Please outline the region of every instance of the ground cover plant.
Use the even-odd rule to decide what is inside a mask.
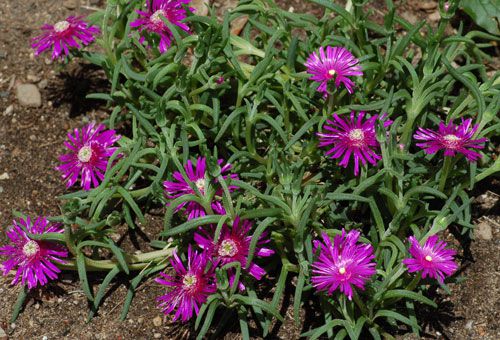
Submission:
[[[304,336],[317,337],[323,335],[356,338],[368,333],[377,338],[405,325],[418,334],[415,304],[435,304],[425,296],[432,285],[440,284],[458,268],[451,252],[438,239],[439,232],[454,224],[466,235],[471,231],[468,189],[500,168],[492,158],[491,137],[498,133],[498,75],[488,78],[482,64],[486,42],[497,37],[479,32],[444,36],[444,28],[456,8],[456,3],[440,4],[442,19],[436,32],[422,23],[414,27],[395,15],[390,1],[384,27],[370,21],[360,2],[345,10],[330,1],[314,1],[326,8],[323,18],[283,11],[270,2],[244,1],[220,23],[214,16],[200,17],[190,12],[188,2],[156,1],[145,5],[138,2],[109,3],[105,12],[86,19],[72,18],[45,27],[46,34],[32,45],[38,53],[53,47],[53,58],[81,57],[104,68],[111,82],[111,93],[93,95],[108,102],[113,111],[105,126],[93,123],[68,135],[68,154],[61,156],[59,169],[68,186],[83,188],[63,196],[62,215],[38,219],[21,216],[7,235],[14,242],[1,248],[5,273],[16,271],[14,282],[33,288],[55,278],[59,269],[76,269],[91,305],[90,318],[95,314],[109,283],[122,271],[130,276],[130,291],[122,316],[126,316],[136,286],[147,276],[158,275],[158,283],[168,287],[157,304],[181,322],[193,318],[199,337],[218,330],[232,315],[238,315],[243,337],[248,337],[250,321],[265,335],[273,321],[282,319],[279,310],[287,284],[295,291],[293,300],[296,318],[302,306],[313,305],[325,321],[304,331]],[[160,250],[146,254],[126,254],[108,235],[123,221],[132,229],[144,227],[144,212],[157,206],[165,207],[165,229],[152,244]],[[229,35],[229,24],[243,14],[251,17],[241,36]],[[88,284],[87,275],[96,270],[108,272],[96,293]],[[74,38],[87,45],[94,39],[104,54],[77,48]],[[407,34],[395,34],[400,25]],[[24,291],[14,313],[22,306]]]

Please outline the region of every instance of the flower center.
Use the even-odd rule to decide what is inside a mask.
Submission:
[[[183,283],[184,288],[189,289],[193,288],[197,283],[197,278],[195,275],[191,274],[186,274],[183,279],[182,283]]]
[[[205,184],[205,179],[203,178],[199,178],[201,179],[196,180],[195,184],[198,190],[202,193],[204,192],[205,186],[206,182]]]
[[[32,240],[31,240],[24,244],[22,251],[25,256],[29,258],[33,257],[34,256],[39,252],[40,248],[40,247],[36,241]]]
[[[85,163],[89,162],[92,156],[92,150],[90,146],[84,146],[79,150],[78,155],[78,159],[81,163]]]
[[[156,11],[151,15],[150,20],[155,24],[163,24],[163,22],[162,17],[163,17],[167,18],[166,13],[164,10],[160,9]]]
[[[227,257],[231,257],[235,256],[238,252],[238,248],[236,244],[233,240],[229,239],[226,239],[221,242],[218,251],[219,256]]]
[[[339,273],[343,275],[344,274],[346,273],[346,268],[344,267],[340,267],[339,269]]]
[[[354,129],[349,132],[348,137],[351,143],[355,146],[362,146],[364,143],[365,135],[362,129]]]
[[[425,256],[425,260],[429,262],[433,261],[432,260],[432,257],[430,255],[426,255],[428,256]]]
[[[446,148],[453,149],[457,148],[459,144],[461,139],[455,135],[451,134],[450,134],[443,136],[444,142],[444,144]]]
[[[328,72],[329,75],[333,77],[336,73],[337,72],[333,69],[330,69]]]
[[[70,24],[69,22],[64,20],[64,21],[57,22],[54,26],[54,31],[58,33],[59,33],[63,32],[69,28]]]

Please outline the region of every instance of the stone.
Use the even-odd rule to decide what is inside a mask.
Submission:
[[[430,21],[439,21],[441,18],[439,11],[434,11],[436,12],[431,13],[428,17]]]
[[[19,102],[22,106],[31,107],[40,107],[42,104],[41,95],[38,89],[35,85],[31,84],[22,84],[17,86],[16,91],[16,95]]]
[[[38,84],[38,88],[41,89],[45,89],[48,85],[48,80],[46,79],[41,80]]]
[[[435,9],[437,7],[437,3],[433,1],[426,1],[419,4],[419,8],[424,10],[427,11]]]
[[[7,334],[6,333],[3,329],[3,328],[0,327],[0,340],[7,340],[8,338]]]
[[[76,9],[78,5],[78,0],[67,0],[63,1],[63,6],[67,8],[68,9]]]
[[[5,110],[5,115],[9,115],[13,113],[14,107],[13,105],[9,105]]]
[[[10,178],[9,174],[6,172],[2,173],[0,176],[0,180],[6,180]]]
[[[38,82],[42,79],[38,76],[33,74],[29,74],[27,75],[27,79],[29,82],[36,83]]]
[[[230,33],[234,35],[239,35],[248,21],[249,19],[250,18],[246,15],[242,16],[241,16],[231,22],[231,26]]]
[[[157,339],[161,338],[161,333],[154,333],[154,335],[153,335],[155,339]]]
[[[487,223],[483,221],[479,223],[479,224],[475,226],[475,236],[477,239],[486,240],[491,240],[493,236],[492,234],[492,230],[491,226]]]
[[[208,13],[209,0],[191,0],[190,5],[191,7],[195,9],[194,13],[197,15],[202,16],[206,16]]]
[[[401,16],[406,20],[412,24],[414,24],[418,21],[419,21],[418,17],[412,13],[408,11],[404,11]]]
[[[160,327],[162,324],[162,317],[158,316],[153,319],[153,323],[155,327]]]

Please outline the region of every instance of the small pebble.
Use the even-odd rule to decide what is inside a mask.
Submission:
[[[5,115],[9,115],[13,113],[14,107],[13,105],[9,105],[5,110]]]
[[[27,76],[27,80],[30,82],[36,83],[40,81],[41,78],[39,76],[32,74],[28,74]]]
[[[479,223],[479,224],[475,226],[475,230],[474,234],[476,238],[483,240],[491,240],[493,236],[491,226],[487,223],[483,221]]]
[[[437,7],[437,3],[436,3],[432,1],[430,2],[423,2],[419,4],[419,8],[427,11],[430,10],[431,10]]]
[[[161,333],[154,333],[154,338],[157,339],[161,338]]]
[[[158,316],[153,319],[153,323],[155,327],[158,327],[162,325],[162,318],[159,316]]]
[[[41,95],[36,85],[30,84],[22,84],[16,87],[16,95],[19,102],[22,106],[31,107],[40,107],[42,104]]]
[[[7,340],[8,338],[8,337],[5,331],[0,327],[0,340]]]
[[[77,1],[75,0],[67,0],[63,1],[63,6],[66,7],[66,8],[71,10],[76,8],[77,6]]]
[[[48,82],[49,83],[47,79],[45,79],[41,80],[38,84],[38,88],[40,89],[44,89],[48,86]]]
[[[40,307],[40,306],[37,302],[34,306],[34,307],[37,311]]]
[[[428,16],[429,20],[432,21],[439,21],[441,17],[439,11],[436,11],[434,12]]]
[[[0,180],[6,180],[10,178],[9,174],[6,172],[2,173],[0,176]]]

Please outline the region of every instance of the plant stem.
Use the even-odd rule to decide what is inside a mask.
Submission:
[[[410,114],[403,128],[403,134],[402,132],[401,142],[405,147],[406,151],[409,147],[409,141],[411,137],[411,134],[413,130],[413,125],[415,118],[414,116]]]
[[[444,164],[441,172],[440,177],[438,189],[439,191],[443,192],[446,182],[449,172],[451,168],[452,162],[452,158],[447,156],[445,156]]]
[[[150,265],[150,262],[160,259],[170,257],[175,248],[170,248],[166,247],[166,248],[159,250],[137,255],[126,255],[129,270],[141,270],[145,268]],[[113,269],[119,262],[112,260],[94,260],[84,256],[87,271],[107,271]],[[77,268],[75,260],[66,260],[65,264],[56,264],[60,269],[69,270],[77,270]]]

